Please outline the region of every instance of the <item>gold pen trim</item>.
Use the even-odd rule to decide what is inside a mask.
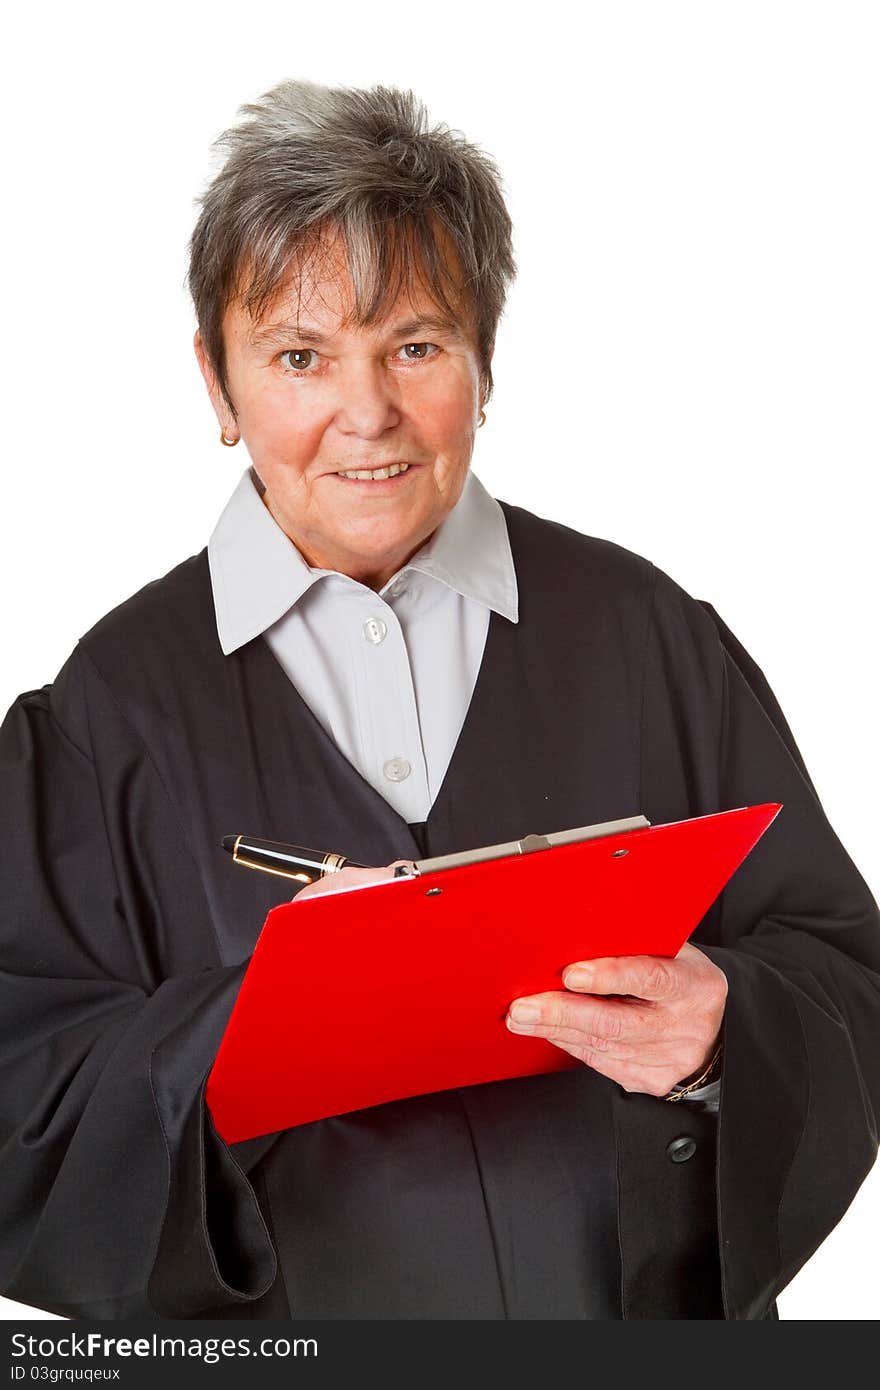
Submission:
[[[271,868],[265,865],[252,860],[239,853],[239,847],[242,835],[236,837],[232,855],[234,862],[260,871],[298,881],[307,884],[314,881],[308,874],[297,872],[288,872],[283,870]]]

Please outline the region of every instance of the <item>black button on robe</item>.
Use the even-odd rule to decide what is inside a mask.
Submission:
[[[775,1296],[841,1216],[875,1158],[880,1072],[880,929],[873,899],[827,822],[784,719],[761,673],[717,616],[638,556],[504,504],[520,590],[520,623],[494,615],[467,720],[424,832],[431,854],[643,812],[654,824],[775,799],[785,807],[694,935],[729,978],[721,1114],[715,1117],[622,1090],[586,1068],[413,1098],[227,1148],[214,1133],[204,1105],[204,1082],[266,911],[290,895],[284,880],[239,869],[219,847],[222,835],[238,832],[329,848],[376,865],[420,854],[409,828],[342,756],[259,638],[225,658],[218,646],[205,551],[115,609],[83,638],[53,685],[19,697],[0,735],[0,810],[4,818],[0,1072],[0,1286],[10,1297],[71,1316],[568,1319],[771,1316]],[[688,1162],[671,1163],[666,1150],[684,1136],[696,1144]],[[291,1008],[309,981],[289,981]]]

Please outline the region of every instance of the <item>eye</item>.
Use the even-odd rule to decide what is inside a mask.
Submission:
[[[313,350],[305,349],[295,349],[282,352],[280,358],[282,364],[290,370],[301,373],[308,371],[317,361],[317,355]]]
[[[404,345],[398,352],[397,356],[403,360],[415,361],[424,360],[436,354],[439,350],[438,346],[430,343],[412,343]]]

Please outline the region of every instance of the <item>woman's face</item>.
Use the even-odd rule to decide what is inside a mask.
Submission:
[[[362,328],[346,322],[352,303],[351,287],[341,252],[323,266],[328,279],[305,281],[293,292],[280,294],[257,323],[237,304],[228,309],[224,322],[229,392],[238,413],[233,417],[217,386],[197,334],[196,350],[219,421],[230,439],[240,435],[265,486],[265,505],[311,566],[343,572],[378,590],[414,554],[457,503],[466,478],[481,407],[479,361],[467,323],[446,323],[426,292],[401,297],[380,324]],[[396,466],[409,466],[388,478],[355,479],[341,474]]]

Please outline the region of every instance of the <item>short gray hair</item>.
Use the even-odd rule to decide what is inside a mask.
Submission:
[[[326,251],[329,233],[341,235],[354,292],[354,319],[364,325],[380,321],[402,291],[420,283],[443,312],[460,320],[463,299],[471,323],[486,397],[492,392],[491,351],[509,285],[515,274],[510,222],[496,165],[484,152],[444,125],[431,125],[425,108],[412,93],[378,85],[368,90],[325,87],[303,81],[284,81],[239,111],[246,118],[223,133],[214,146],[227,156],[200,201],[201,211],[190,242],[189,285],[205,350],[230,408],[222,324],[227,307],[235,298],[258,320],[294,271]]]

